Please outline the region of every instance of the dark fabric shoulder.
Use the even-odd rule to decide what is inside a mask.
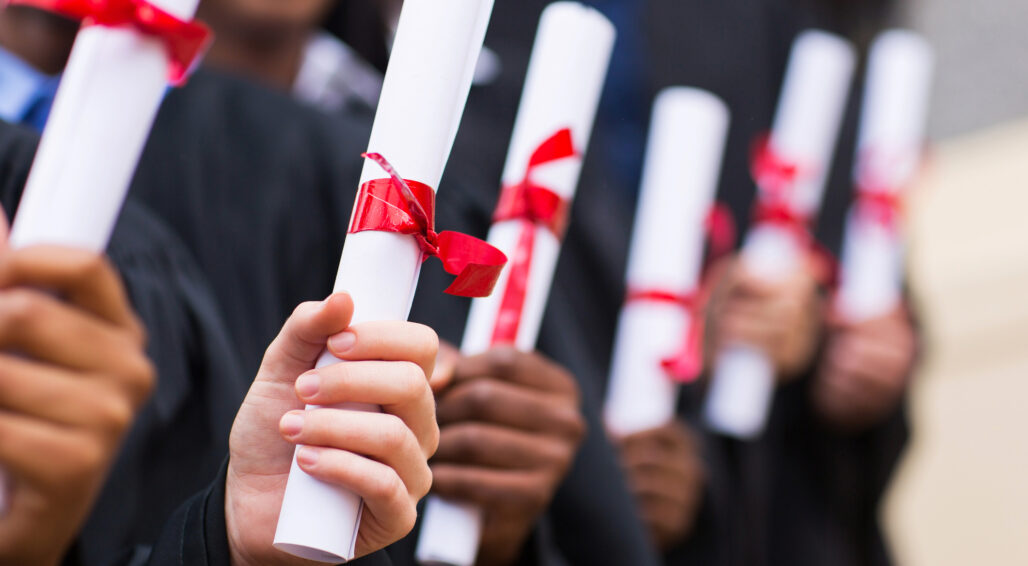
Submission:
[[[164,219],[195,257],[212,286],[245,371],[254,373],[265,349],[299,301],[322,299],[330,292],[356,190],[360,160],[367,133],[361,124],[325,116],[290,99],[239,78],[206,71],[197,74],[186,87],[170,94],[161,109],[134,182],[132,193]]]
[[[33,132],[24,128],[0,121],[0,201],[9,218],[11,218],[20,198],[29,173],[38,142],[38,136]]]

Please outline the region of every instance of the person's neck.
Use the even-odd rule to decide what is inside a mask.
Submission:
[[[67,62],[79,27],[78,23],[55,16],[49,13],[26,7],[16,6],[0,7],[0,46],[43,73],[53,76],[62,72]]]
[[[305,31],[294,31],[275,34],[254,34],[223,32],[218,37],[206,57],[206,63],[214,67],[226,69],[250,76],[270,86],[285,91],[291,90],[302,64],[309,33]]]

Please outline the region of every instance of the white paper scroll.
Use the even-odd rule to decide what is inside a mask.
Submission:
[[[561,129],[570,128],[575,146],[581,156],[588,145],[616,34],[613,25],[599,12],[574,2],[557,2],[544,9],[536,39],[503,177],[504,186],[523,180],[530,156],[542,142]],[[481,512],[472,505],[446,501],[432,495],[427,502],[415,558],[421,563],[471,566],[476,558],[481,531]],[[525,302],[515,346],[524,351],[534,350],[558,257],[560,242],[547,228],[537,227]],[[461,350],[465,355],[479,354],[489,348],[498,311],[510,271],[509,267],[504,269],[493,295],[476,300],[472,304]],[[570,201],[577,186],[582,163],[581,158],[568,158],[537,168],[532,180],[549,188]],[[511,257],[524,222],[515,220],[493,224],[488,241]]]
[[[716,194],[729,122],[729,111],[721,100],[709,92],[692,88],[677,87],[662,91],[655,101],[649,143],[628,263],[627,288],[641,291],[658,290],[679,294],[693,293],[700,284],[706,238],[705,221]],[[658,427],[674,418],[678,387],[661,366],[661,361],[683,348],[685,335],[694,321],[686,310],[676,305],[645,300],[627,303],[622,309],[614,346],[605,410],[605,421],[609,431],[617,435],[626,435]]]
[[[897,199],[913,183],[920,170],[934,66],[933,51],[925,39],[914,32],[895,30],[884,33],[874,42],[870,54],[854,179],[855,187],[886,192]],[[848,219],[842,257],[841,279],[836,306],[841,315],[852,321],[862,321],[884,315],[900,304],[902,292],[902,242],[896,230],[877,222],[868,222],[853,210]]]
[[[168,57],[161,41],[128,28],[90,26],[82,29],[78,34],[61,82],[11,230],[10,244],[14,249],[38,244],[66,245],[102,253],[106,248],[167,85]],[[182,19],[191,20],[199,0],[153,0],[153,4]],[[0,516],[6,511],[5,490],[0,490]]]
[[[804,171],[793,187],[789,202],[794,211],[812,217],[820,207],[852,80],[856,56],[853,46],[843,39],[821,31],[806,31],[799,36],[794,45],[770,139],[774,151],[787,161],[799,164]],[[774,392],[774,368],[764,352],[744,344],[730,345],[719,353],[704,410],[705,421],[713,431],[739,438],[748,439],[759,437],[765,426]],[[770,281],[782,279],[798,266],[802,252],[795,239],[787,230],[774,225],[758,226],[748,234],[742,253],[742,260],[751,272]]]
[[[158,109],[168,84],[168,55],[160,40],[127,27],[86,26],[79,32],[64,73],[12,229],[10,244],[15,247],[41,244],[68,245],[102,252],[106,247]],[[199,0],[153,0],[154,5],[182,19],[191,20]]]
[[[404,177],[438,188],[470,88],[474,64],[477,60],[493,5],[493,0],[406,0],[402,11],[368,149],[384,155]],[[354,301],[353,323],[382,320],[407,320],[423,256],[413,237],[398,234],[370,231],[347,236],[334,289],[348,292]],[[316,480],[300,470],[294,458],[275,538],[276,548],[310,560],[338,563],[353,558],[363,502],[354,493]],[[377,165],[366,162],[360,184],[385,176]],[[318,367],[340,362],[326,352],[318,362]],[[344,408],[374,410],[378,407],[348,405]]]

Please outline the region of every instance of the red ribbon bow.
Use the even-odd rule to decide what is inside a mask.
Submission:
[[[673,380],[683,383],[693,382],[701,375],[703,368],[702,340],[704,333],[704,318],[702,310],[707,299],[698,292],[680,293],[655,289],[630,289],[626,298],[626,303],[645,301],[669,304],[683,309],[688,315],[690,320],[687,326],[682,347],[676,352],[661,360],[661,366]]]
[[[183,84],[193,66],[208,47],[212,39],[211,31],[201,23],[193,21],[185,21],[143,0],[8,0],[9,4],[27,6],[51,12],[67,18],[82,22],[83,26],[98,25],[108,27],[131,26],[144,34],[159,38],[163,43],[169,56],[169,80],[175,85]]]
[[[866,150],[860,156],[858,167],[856,205],[857,215],[866,221],[878,224],[890,231],[897,231],[902,211],[902,198],[899,191],[894,187],[886,174],[887,168],[897,164],[901,165],[905,155],[898,155],[888,163],[878,152]]]
[[[527,291],[528,279],[532,260],[537,226],[544,226],[558,238],[562,237],[567,224],[568,202],[553,191],[532,181],[532,174],[537,167],[563,159],[576,156],[571,130],[566,127],[544,141],[531,155],[524,177],[519,183],[505,187],[502,192],[493,218],[494,222],[513,220],[523,220],[523,227],[512,259],[510,273],[500,305],[492,338],[494,344],[510,344],[516,341]]]
[[[415,237],[426,259],[430,256],[439,258],[447,272],[457,277],[445,291],[450,294],[467,297],[484,297],[491,293],[507,259],[501,251],[481,240],[462,233],[447,231],[438,233],[434,230],[435,192],[431,187],[420,182],[403,179],[397,172],[379,153],[362,154],[378,164],[389,174],[389,178],[372,180],[361,186],[348,232],[379,231],[411,235]]]
[[[794,210],[789,199],[796,184],[805,173],[805,168],[785,158],[775,151],[770,136],[765,134],[760,136],[755,142],[751,154],[751,173],[759,191],[757,202],[754,211],[754,222],[773,224],[789,231],[805,246],[810,240],[808,225],[811,218]]]
[[[681,383],[689,383],[694,381],[701,375],[703,368],[703,342],[705,321],[704,312],[709,294],[710,278],[705,276],[707,280],[698,291],[679,293],[657,289],[629,289],[625,303],[644,301],[672,304],[683,309],[688,313],[690,320],[680,349],[662,360],[661,365],[672,379]],[[736,240],[736,228],[730,212],[722,203],[716,203],[710,210],[704,223],[709,245],[709,255],[706,263],[708,268],[719,258],[729,253],[734,249]]]

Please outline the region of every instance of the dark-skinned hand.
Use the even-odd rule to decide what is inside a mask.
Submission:
[[[821,265],[813,259],[803,261],[789,276],[779,281],[771,282],[755,275],[736,256],[722,261],[728,262],[719,267],[719,275],[708,311],[708,333],[710,346],[715,352],[731,344],[745,344],[758,347],[769,355],[774,364],[778,378],[783,381],[795,377],[812,363],[820,338],[822,310],[822,300],[818,291],[818,273]]]
[[[145,354],[145,332],[132,310],[118,275],[105,259],[90,252],[61,247],[41,246],[16,250],[0,249],[0,467],[7,476],[7,512],[0,520],[0,565],[47,566],[58,564],[84,522],[118,452],[122,439],[154,385],[154,369]]]
[[[828,338],[812,388],[812,398],[815,408],[826,421],[844,431],[857,432],[875,425],[897,408],[908,388],[917,353],[917,339],[910,317],[904,307],[898,307],[881,317],[857,323],[848,322],[833,314],[828,321]]]
[[[501,566],[515,562],[539,517],[548,506],[558,486],[567,473],[585,432],[585,422],[579,410],[579,391],[574,377],[561,367],[536,353],[524,353],[503,346],[477,356],[461,357],[444,366],[452,368],[452,375],[432,378],[437,387],[438,418],[441,430],[439,449],[431,463],[434,479],[433,491],[444,498],[478,504],[484,511],[483,533],[477,564]],[[441,357],[452,361],[453,355]]]
[[[692,531],[702,502],[706,479],[706,471],[695,434],[682,422],[675,420],[661,427],[633,434],[617,439],[620,450],[620,460],[640,514],[658,548],[666,552],[686,539]]]

